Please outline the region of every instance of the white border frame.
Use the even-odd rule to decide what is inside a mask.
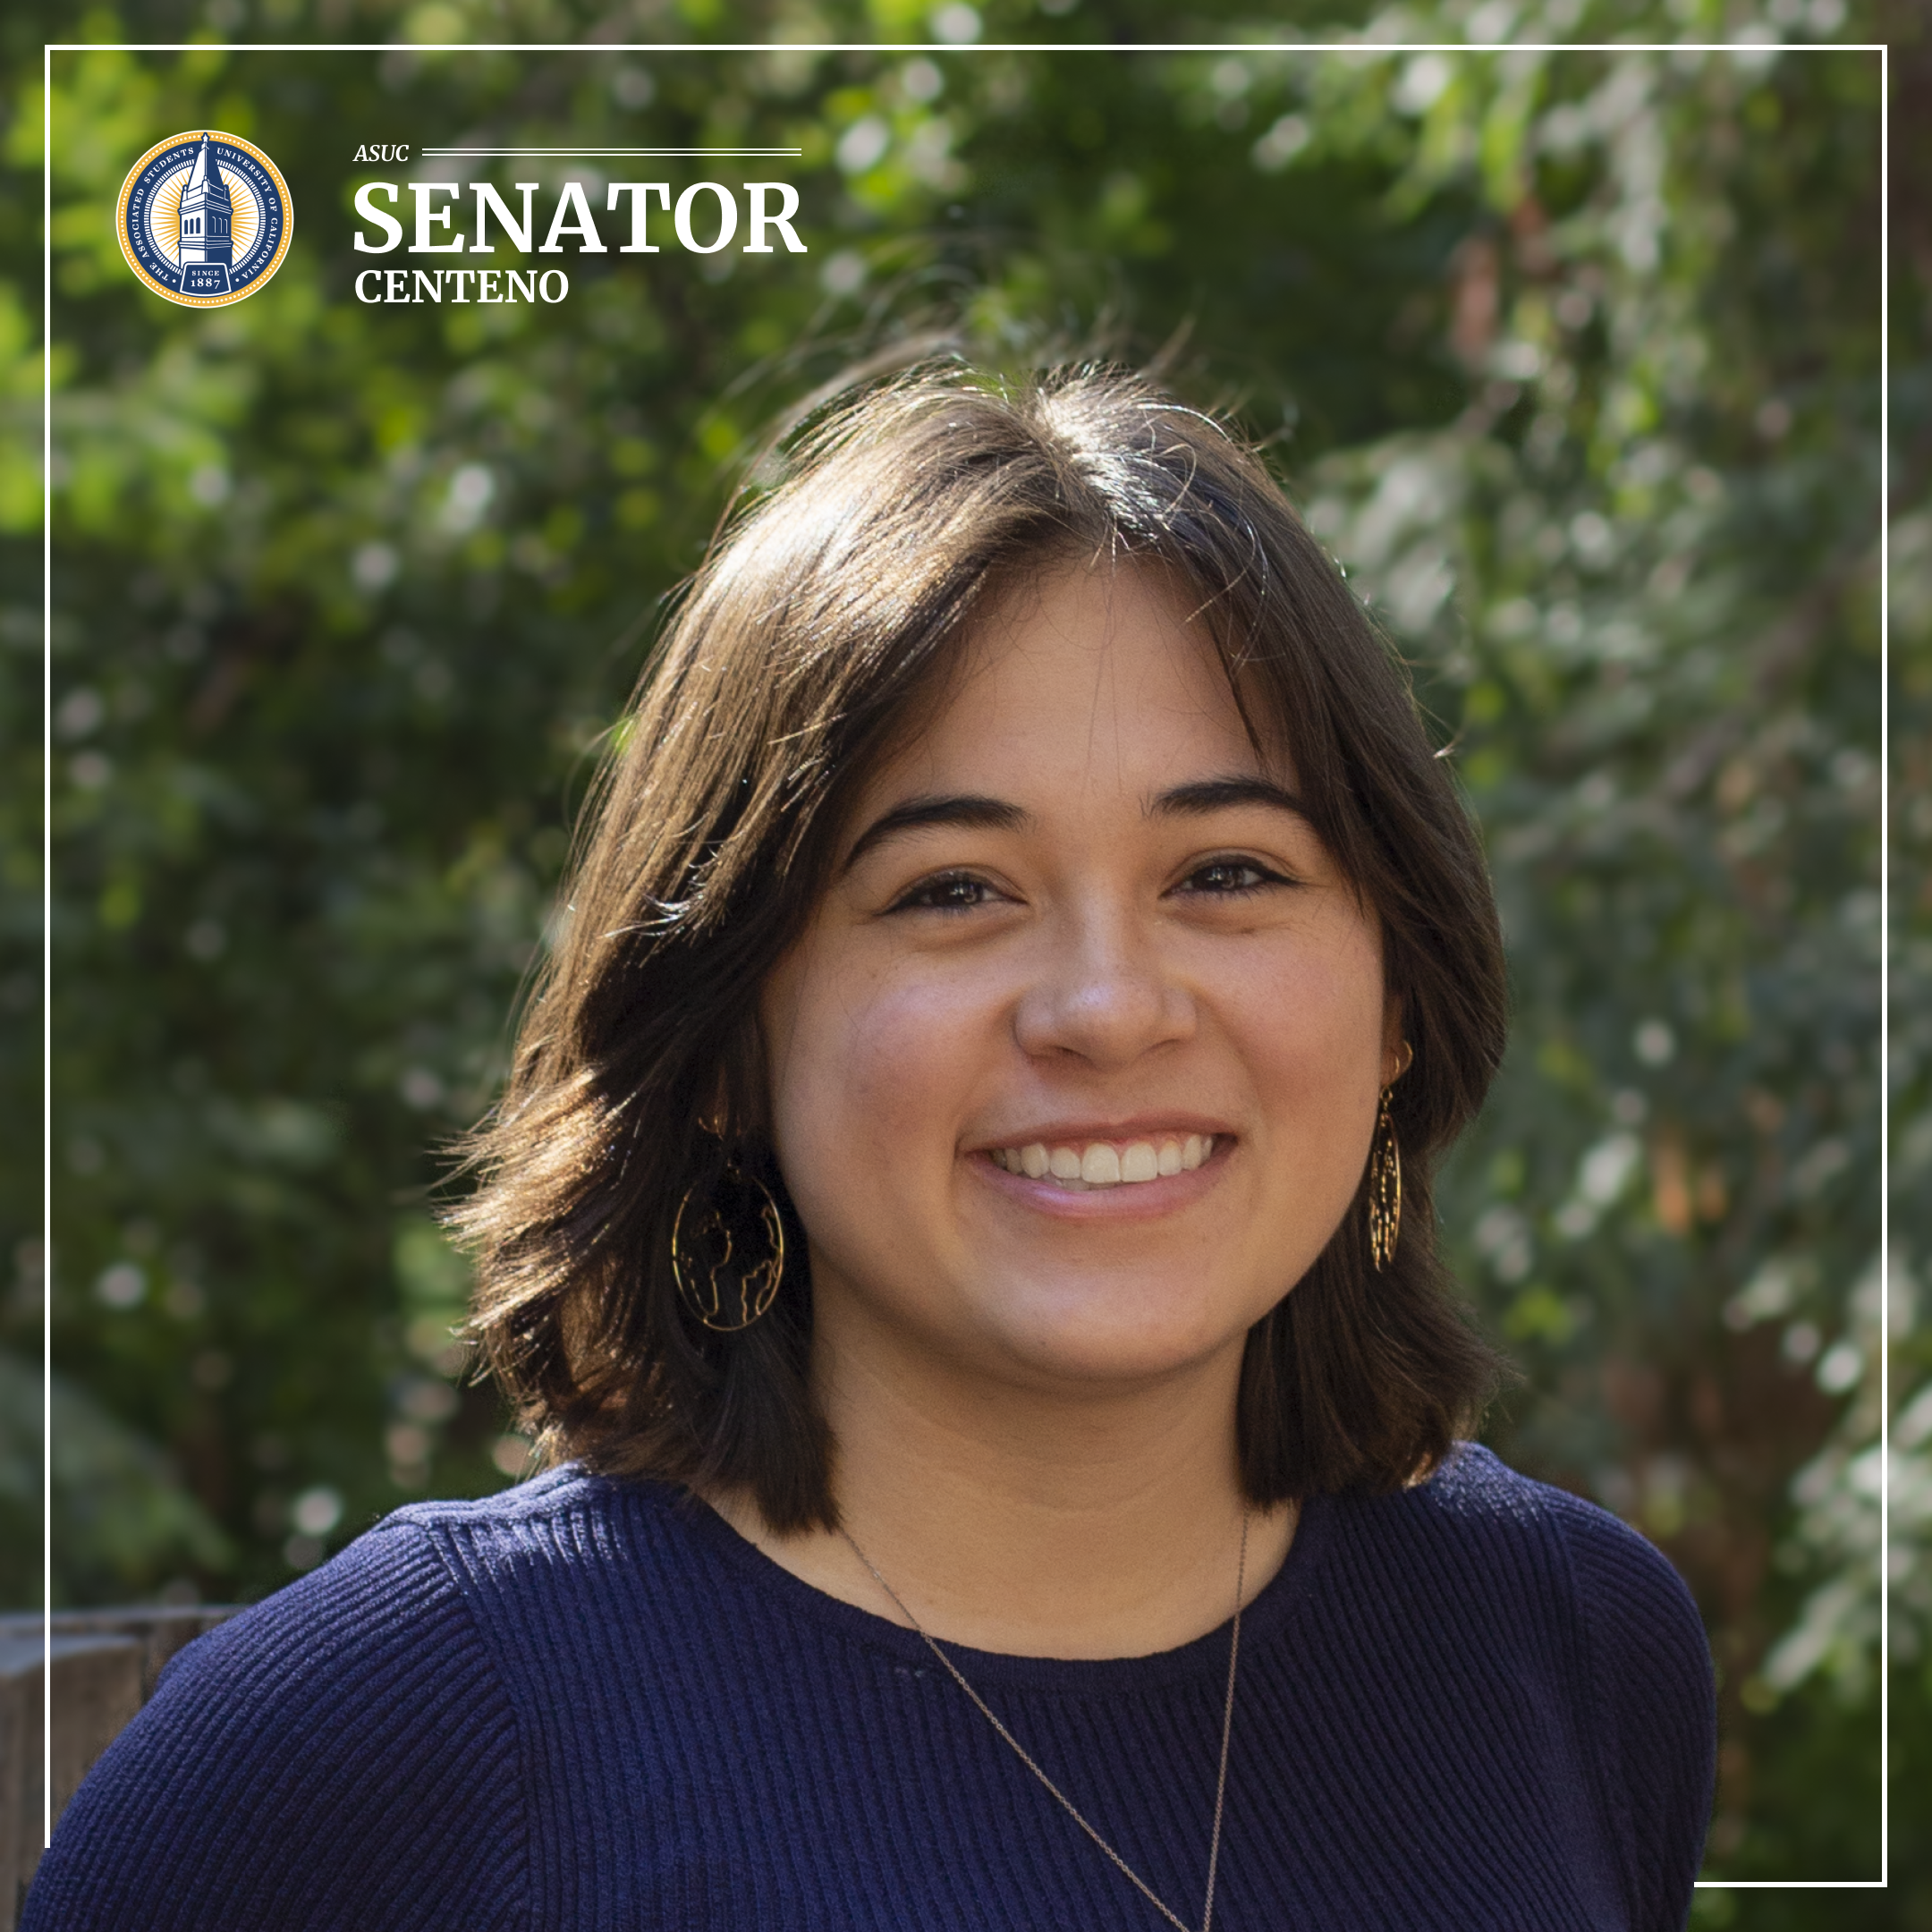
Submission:
[[[1407,54],[1878,54],[1878,729],[1881,734],[1878,812],[1878,1243],[1882,1301],[1878,1359],[1878,1878],[1699,1878],[1698,1892],[1886,1892],[1892,1881],[1892,1090],[1883,1073],[1892,1061],[1892,47],[1886,40],[1138,40],[1131,46],[1095,40],[785,40],[785,52],[830,54],[1352,54],[1369,59]],[[43,1852],[54,1836],[54,54],[770,54],[772,40],[47,40],[40,48],[40,1775]]]

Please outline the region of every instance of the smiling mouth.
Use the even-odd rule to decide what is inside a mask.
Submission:
[[[1117,1144],[1101,1141],[1078,1146],[1036,1143],[988,1150],[993,1164],[1009,1173],[1047,1182],[1067,1191],[1074,1192],[1143,1183],[1199,1168],[1213,1152],[1217,1139],[1211,1135],[1190,1134]]]

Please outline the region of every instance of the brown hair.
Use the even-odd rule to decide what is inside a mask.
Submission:
[[[576,1456],[598,1470],[745,1489],[775,1530],[835,1524],[828,1434],[807,1385],[812,1301],[804,1241],[766,1137],[756,1004],[762,983],[809,918],[850,801],[922,687],[1012,574],[1072,555],[1153,566],[1198,609],[1248,717],[1258,698],[1275,715],[1319,833],[1380,918],[1387,984],[1401,997],[1415,1061],[1393,1096],[1405,1184],[1400,1245],[1386,1273],[1369,1267],[1363,1194],[1304,1278],[1248,1335],[1236,1418],[1244,1487],[1258,1505],[1316,1491],[1394,1487],[1434,1466],[1494,1386],[1496,1361],[1456,1308],[1434,1250],[1433,1161],[1474,1114],[1503,1054],[1507,1000],[1496,914],[1476,836],[1421,724],[1405,674],[1253,451],[1139,377],[1083,369],[1010,391],[964,372],[916,374],[858,396],[795,441],[785,476],[716,541],[641,682],[594,794],[563,921],[524,1020],[506,1096],[470,1143],[482,1183],[453,1217],[478,1259],[473,1330],[547,1461]],[[716,1187],[729,1160],[770,1187],[789,1227],[784,1283],[764,1319],[732,1335],[704,1328],[679,1300],[670,1255],[678,1206]]]

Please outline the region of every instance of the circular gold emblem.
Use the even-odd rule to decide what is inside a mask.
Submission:
[[[282,265],[292,233],[292,202],[285,182],[268,156],[248,140],[216,130],[179,133],[156,144],[131,167],[121,190],[116,216],[116,235],[131,269],[149,290],[179,305],[199,308],[226,306],[258,291]]]

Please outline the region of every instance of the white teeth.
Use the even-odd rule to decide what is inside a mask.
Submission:
[[[1138,1140],[1121,1148],[1106,1142],[1092,1142],[1080,1148],[1064,1145],[1050,1148],[1041,1141],[989,1150],[989,1158],[1004,1171],[1035,1179],[1049,1178],[1068,1191],[1141,1183],[1199,1167],[1214,1150],[1215,1137],[1192,1134],[1154,1141]]]
[[[1103,1143],[1096,1143],[1089,1147],[1081,1157],[1080,1165],[1080,1177],[1091,1185],[1116,1185],[1123,1178],[1120,1156],[1112,1146]]]

